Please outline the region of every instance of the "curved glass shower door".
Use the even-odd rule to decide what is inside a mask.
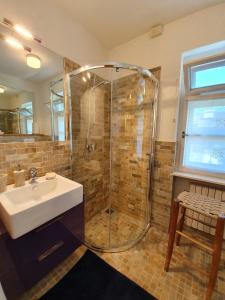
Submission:
[[[150,159],[153,147],[154,113],[153,106],[158,86],[157,82],[148,71],[141,69],[132,69],[115,66],[102,66],[73,72],[70,77],[72,120],[73,166],[73,179],[84,185],[85,205],[85,243],[91,248],[106,251],[117,251],[126,249],[134,244],[142,237],[149,225]]]

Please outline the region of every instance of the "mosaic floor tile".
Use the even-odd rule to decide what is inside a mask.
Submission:
[[[145,227],[144,221],[138,220],[121,212],[113,211],[110,215],[104,210],[92,217],[90,221],[85,224],[85,235],[86,241],[88,245],[92,245],[97,247],[110,248],[114,248],[126,245],[128,245],[139,237],[143,231]]]
[[[163,269],[167,244],[167,234],[161,232],[158,228],[152,227],[148,232],[142,241],[132,248],[126,251],[117,253],[107,253],[95,252],[99,256],[122,273],[138,284],[150,293],[160,300],[203,300],[205,295],[208,278],[202,276],[201,271],[202,270],[210,267],[210,256],[206,253],[192,246],[182,239],[180,247],[175,247],[170,269],[167,274]],[[49,289],[57,282],[72,268],[87,249],[85,246],[82,246],[69,257],[60,265],[56,268],[20,299],[31,300],[37,299]],[[212,300],[225,300],[225,249],[223,249],[221,263],[215,290],[213,294]],[[86,232],[89,238],[93,237],[93,231],[96,230],[99,234],[99,240],[103,245],[106,239],[104,230],[102,230],[102,222],[96,221],[106,216],[98,216],[91,224],[95,227],[85,228],[91,232]],[[199,270],[194,271],[183,265],[186,260],[195,262],[200,265]],[[123,222],[127,221],[124,218]],[[194,231],[197,235],[197,231]]]

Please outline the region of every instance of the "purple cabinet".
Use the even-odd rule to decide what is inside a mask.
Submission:
[[[4,292],[9,300],[18,299],[20,294],[21,294],[30,288],[44,276],[61,262],[77,248],[82,244],[84,233],[84,213],[83,202],[81,204],[29,233],[17,239],[11,239],[8,233],[5,232],[3,228],[0,228],[0,281],[3,287]]]

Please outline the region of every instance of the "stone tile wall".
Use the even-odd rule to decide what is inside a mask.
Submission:
[[[112,203],[112,207],[121,212],[123,212],[134,217],[141,222],[147,221],[147,212],[148,208],[147,197],[149,181],[148,166],[149,168],[149,156],[152,140],[151,134],[152,132],[152,108],[154,89],[154,85],[151,80],[147,79],[143,80],[137,73],[122,77],[114,81],[114,90],[112,104],[112,145],[112,177],[111,181],[112,183],[110,196]],[[144,85],[142,85],[142,80]]]
[[[72,150],[73,159],[72,164],[72,174],[73,180],[83,184],[85,197],[85,217],[87,221],[89,219],[94,215],[107,207],[109,190],[109,159],[110,151],[109,134],[110,130],[109,121],[110,116],[109,111],[110,105],[109,98],[110,100],[109,85],[101,85],[93,89],[94,85],[102,81],[103,79],[91,73],[92,77],[89,84],[82,80],[83,75],[71,78],[71,94],[72,116],[72,141],[73,145]],[[88,145],[93,145],[94,149],[88,149]]]
[[[14,182],[13,177],[13,172],[17,167],[18,163],[23,169],[28,170],[32,167],[36,167],[38,170],[38,176],[42,176],[48,172],[53,171],[61,175],[66,177],[71,178],[71,152],[69,143],[65,142],[49,142],[43,141],[41,142],[31,142],[9,143],[0,143],[0,173],[8,174],[8,184],[12,184]],[[28,171],[27,173],[27,180],[28,178]]]
[[[175,153],[175,142],[167,142],[157,141],[155,149],[155,161],[153,182],[152,191],[152,197],[151,201],[152,211],[152,225],[157,227],[164,231],[167,231],[169,223],[171,202],[172,192],[172,177],[170,176],[173,170],[174,159]]]

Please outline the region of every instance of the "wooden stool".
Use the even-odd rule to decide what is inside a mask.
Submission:
[[[164,269],[168,272],[173,250],[175,235],[177,234],[176,244],[179,245],[181,236],[188,239],[202,249],[208,251],[212,256],[212,264],[211,269],[209,273],[209,281],[208,285],[205,299],[210,300],[214,289],[217,277],[222,248],[224,228],[225,218],[225,208],[224,195],[222,198],[222,191],[219,197],[215,198],[210,197],[200,194],[189,192],[181,192],[178,196],[172,203],[172,211],[170,224],[169,237],[167,252]],[[214,219],[216,219],[216,223],[215,238],[212,247],[209,246],[196,239],[189,234],[182,232],[184,223],[186,209],[189,209],[193,211]],[[181,212],[181,216],[178,222],[179,210]],[[201,220],[197,221],[201,223]]]

